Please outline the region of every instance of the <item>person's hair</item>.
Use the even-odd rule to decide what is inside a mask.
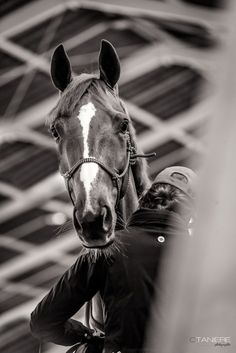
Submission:
[[[190,217],[192,210],[192,202],[190,198],[184,193],[179,189],[169,184],[159,183],[154,183],[148,191],[140,198],[139,203],[140,208],[145,208],[159,210],[166,210],[175,212],[185,216]]]

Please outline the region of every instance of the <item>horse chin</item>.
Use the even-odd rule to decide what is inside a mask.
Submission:
[[[114,241],[114,239],[109,239],[108,241],[104,243],[105,242],[98,242],[94,243],[94,242],[92,243],[82,242],[83,247],[85,247],[87,249],[101,249],[101,250],[109,248],[113,243]]]
[[[100,238],[99,237],[93,238],[94,237],[84,235],[81,231],[81,230],[76,229],[77,234],[81,242],[83,247],[89,249],[103,249],[107,248],[113,243],[115,238],[115,234],[114,231],[112,231],[104,236]]]

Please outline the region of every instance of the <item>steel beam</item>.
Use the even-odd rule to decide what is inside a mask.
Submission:
[[[31,66],[49,74],[50,70],[50,66],[47,60],[47,59],[44,58],[36,54],[34,54],[30,51],[6,39],[2,38],[0,38],[0,46],[4,51],[12,56],[17,58]]]
[[[210,26],[220,30],[225,23],[226,15],[224,11],[210,10],[188,4],[177,2],[172,3],[149,0],[137,0],[133,1],[121,0],[113,1],[115,0],[77,0],[81,7],[95,9],[114,13],[119,13],[123,15],[128,15],[132,16],[137,15],[141,16],[146,15],[155,18],[173,20],[178,20],[196,24],[202,24],[207,27]]]
[[[63,178],[58,174],[60,173],[56,173],[46,178],[32,187],[25,191],[22,197],[18,197],[16,201],[10,201],[4,206],[0,210],[0,218],[2,222],[6,221],[6,220],[10,219],[20,213],[28,210],[35,206],[39,207],[51,198],[61,193],[65,189]]]
[[[38,23],[45,21],[53,15],[54,16],[64,11],[68,4],[63,0],[39,0],[31,3],[26,6],[22,7],[18,10],[13,12],[1,19],[0,26],[0,36],[8,37],[13,36],[34,26]]]

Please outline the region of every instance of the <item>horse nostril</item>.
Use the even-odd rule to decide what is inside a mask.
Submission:
[[[107,232],[110,230],[112,223],[112,217],[111,210],[106,206],[104,206],[103,209],[102,213],[103,219],[103,229],[106,233]]]

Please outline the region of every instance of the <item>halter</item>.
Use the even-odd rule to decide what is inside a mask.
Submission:
[[[63,174],[62,175],[65,179],[67,190],[73,205],[76,206],[72,197],[69,185],[70,180],[78,169],[85,163],[95,163],[99,166],[111,177],[113,185],[117,188],[117,192],[116,207],[117,208],[119,202],[124,196],[126,192],[128,186],[129,180],[129,169],[130,165],[134,165],[138,157],[144,158],[148,158],[156,155],[156,153],[142,154],[137,154],[135,148],[131,144],[130,138],[130,134],[128,131],[127,146],[127,161],[123,171],[119,174],[116,169],[112,170],[102,162],[95,158],[91,157],[81,159],[73,165],[71,169]]]

